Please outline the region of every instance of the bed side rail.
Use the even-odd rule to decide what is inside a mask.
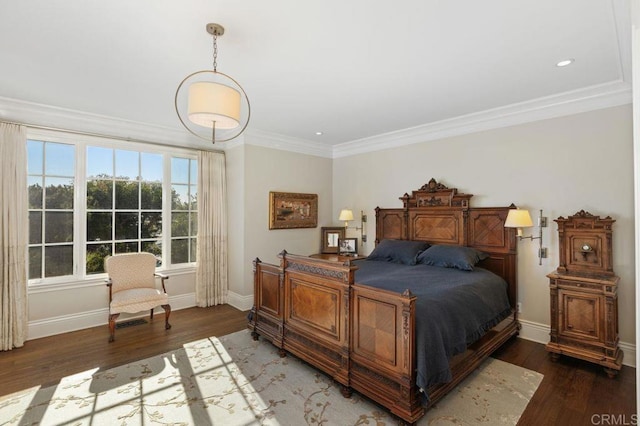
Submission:
[[[351,306],[352,314],[351,349],[351,387],[388,407],[395,414],[406,420],[416,421],[424,412],[415,384],[415,309],[416,297],[408,291],[400,294],[355,283],[352,287]]]
[[[259,335],[263,335],[267,338],[277,347],[282,349],[283,345],[284,323],[284,287],[283,285],[284,273],[281,267],[267,263],[263,263],[258,257],[253,261],[254,281],[254,304],[250,312],[248,327],[251,331],[255,340]]]

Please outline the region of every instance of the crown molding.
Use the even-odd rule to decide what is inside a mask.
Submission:
[[[0,121],[6,121],[19,123],[35,127],[41,127],[78,132],[86,132],[107,137],[110,136],[184,148],[203,149],[210,149],[210,144],[196,138],[182,129],[156,125],[96,114],[54,106],[35,103],[0,96]]]
[[[53,106],[35,103],[4,97],[0,97],[0,121],[9,121],[34,126],[50,127],[55,130],[93,133],[97,135],[110,136],[171,146],[204,150],[210,150],[212,145],[193,136],[181,128],[174,128],[144,123]],[[247,144],[330,158],[333,154],[332,147],[315,142],[302,140],[264,131],[248,129],[244,134],[233,140],[220,145],[216,144],[214,148],[226,150]]]
[[[344,143],[333,146],[333,158],[345,157],[370,152],[395,148],[407,145],[435,140],[547,119],[575,114],[632,103],[631,84],[621,81],[616,81],[603,84],[497,108],[388,133]]]
[[[249,145],[259,146],[273,149],[277,149],[320,157],[333,158],[333,150],[332,146],[320,143],[297,138],[294,138],[279,134],[258,130],[252,129],[246,131],[244,142]]]

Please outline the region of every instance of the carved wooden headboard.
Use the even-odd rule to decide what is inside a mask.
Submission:
[[[513,307],[517,302],[517,273],[516,269],[517,251],[516,230],[512,228],[505,228],[504,224],[510,207],[491,207],[473,208],[469,205],[472,194],[458,193],[457,188],[449,188],[433,179],[410,195],[406,193],[399,199],[403,201],[403,207],[387,209],[376,207],[376,244],[383,239],[392,239],[426,241],[432,244],[443,244],[469,246],[490,254],[489,258],[481,262],[479,266],[488,269],[504,278],[510,284],[509,296]]]

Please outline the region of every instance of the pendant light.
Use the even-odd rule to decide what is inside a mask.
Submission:
[[[224,34],[224,27],[215,23],[209,23],[206,27],[207,32],[213,36],[213,69],[198,71],[190,74],[181,81],[176,91],[175,98],[175,109],[181,123],[189,132],[199,138],[213,143],[229,141],[239,136],[247,127],[250,117],[250,103],[245,91],[235,79],[217,70],[217,58],[218,54],[217,39]]]

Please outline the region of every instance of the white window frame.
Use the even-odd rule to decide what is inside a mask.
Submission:
[[[188,235],[175,237],[172,235],[169,236],[172,242],[179,239],[187,239],[188,256],[195,260],[196,255],[191,253],[191,240],[194,236],[192,233],[192,225],[191,214],[195,212],[197,215],[197,208],[195,211],[190,204],[189,210],[174,210],[170,202],[171,215],[175,212],[188,214]],[[171,179],[169,190],[170,194],[173,185],[186,185],[188,189],[188,195],[191,196],[191,188],[195,185],[197,189],[197,180],[192,182],[193,177],[191,173],[190,161],[189,164],[188,180],[186,184],[184,183],[173,182],[172,176],[170,176],[170,181]],[[195,159],[188,157],[182,157],[175,155],[174,158],[186,159],[197,162],[197,158]],[[171,231],[171,222],[169,225],[169,234]],[[172,255],[169,252],[169,257]],[[199,169],[197,173],[200,173]],[[195,235],[197,236],[197,231]],[[195,263],[195,261],[190,263]]]
[[[46,243],[46,232],[47,226],[42,226],[41,233],[41,241],[37,244],[28,243],[28,252],[27,259],[29,262],[30,256],[29,252],[33,245],[41,248],[41,254],[40,270],[42,277],[31,280],[36,281],[48,280],[55,281],[59,279],[67,279],[75,275],[77,260],[75,256],[75,240],[76,236],[75,231],[76,200],[75,198],[76,190],[75,186],[77,181],[77,167],[74,160],[74,176],[72,180],[74,185],[74,197],[72,209],[50,209],[46,204],[46,183],[47,177],[52,178],[59,178],[70,179],[69,176],[50,175],[46,174],[47,163],[46,150],[47,143],[58,144],[73,146],[75,152],[76,147],[72,144],[64,143],[55,141],[31,139],[36,142],[41,142],[43,150],[43,168],[40,175],[33,175],[27,172],[27,179],[32,176],[37,176],[41,177],[42,189],[41,207],[37,209],[28,208],[29,212],[38,210],[41,214],[41,224],[46,223],[46,213],[49,211],[66,211],[70,210],[74,219],[73,227],[74,231],[72,235],[73,241],[61,243]],[[63,246],[68,246],[72,245],[72,275],[67,275],[45,278],[44,274],[46,270],[45,264],[46,254],[46,247]]]
[[[158,153],[163,155],[163,199],[162,214],[163,218],[162,235],[163,250],[162,255],[162,266],[157,269],[161,271],[170,271],[174,273],[192,273],[196,266],[195,262],[174,265],[170,264],[171,238],[171,156],[193,159],[197,160],[197,151],[193,149],[173,147],[166,145],[123,141],[93,136],[82,135],[50,130],[28,128],[27,133],[27,139],[48,142],[53,142],[74,145],[76,154],[74,189],[74,220],[73,251],[74,263],[73,268],[74,274],[70,276],[30,279],[28,283],[29,292],[47,291],[52,289],[73,288],[100,285],[104,285],[105,273],[87,275],[85,271],[86,259],[86,216],[87,212],[86,203],[86,156],[87,146],[91,146],[132,151]]]

